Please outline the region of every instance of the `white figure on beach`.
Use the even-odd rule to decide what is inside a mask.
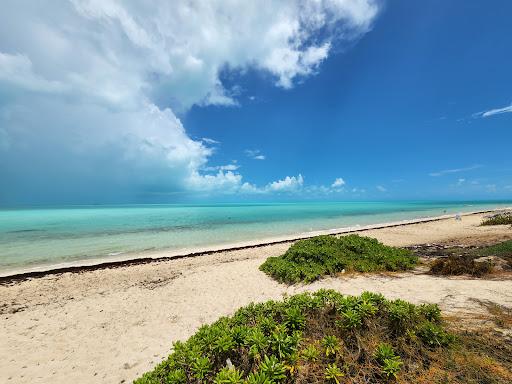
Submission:
[[[461,213],[457,213],[455,216],[455,218],[457,221],[461,221],[462,220],[461,217]]]

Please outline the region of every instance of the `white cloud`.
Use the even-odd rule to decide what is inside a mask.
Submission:
[[[0,83],[2,83],[26,90],[37,92],[42,92],[55,93],[62,92],[67,88],[62,82],[48,80],[34,73],[32,62],[27,56],[19,54],[8,54],[0,52]]]
[[[242,176],[231,171],[219,170],[217,174],[211,175],[210,174],[202,175],[195,171],[190,176],[187,180],[189,189],[199,191],[205,191],[220,190],[224,193],[236,192],[240,187],[242,180]]]
[[[476,117],[480,117],[484,118],[496,115],[507,113],[512,113],[512,104],[506,107],[498,108],[476,113],[472,116]]]
[[[198,191],[210,191],[219,190],[225,194],[241,193],[242,194],[259,194],[284,193],[288,194],[301,193],[305,192],[304,185],[304,179],[302,175],[294,176],[286,176],[285,178],[271,182],[261,187],[242,180],[242,176],[229,170],[219,169],[217,174],[209,175],[201,175],[196,173],[188,180],[190,189]],[[311,186],[310,188],[316,189],[318,186]]]
[[[450,169],[433,172],[429,173],[429,176],[436,177],[442,176],[448,174],[458,173],[463,172],[474,170],[482,167],[482,165],[476,164],[478,165],[473,165],[468,167],[462,168]]]
[[[209,138],[204,137],[200,139],[202,140],[200,141],[202,141],[207,144],[213,145],[220,144],[220,142],[216,140]]]
[[[336,178],[334,182],[332,183],[331,187],[334,188],[339,188],[345,185],[345,182],[343,178]]]
[[[291,192],[299,190],[303,186],[304,182],[303,176],[300,173],[297,177],[293,176],[292,177],[288,176],[281,180],[275,181],[267,185],[266,190],[276,192]]]
[[[253,68],[270,73],[276,85],[290,88],[301,78],[315,73],[334,45],[341,46],[358,38],[369,30],[379,10],[378,0],[270,1],[263,6],[259,1],[226,1],[192,2],[184,0],[150,2],[102,0],[73,0],[65,3],[31,2],[29,7],[24,1],[4,3],[0,15],[0,124],[1,128],[0,175],[9,187],[2,189],[3,196],[13,196],[44,187],[48,196],[56,196],[55,190],[73,192],[79,197],[102,198],[108,189],[136,194],[157,191],[203,190],[239,188],[242,177],[235,169],[217,169],[215,174],[203,173],[213,151],[208,145],[219,144],[209,139],[191,140],[177,115],[196,105],[238,105],[239,87],[226,88],[220,79],[220,72],[227,68],[240,71]],[[253,158],[262,160],[266,157],[259,152]]]
[[[457,181],[457,186],[460,186],[466,182],[466,179],[464,178],[459,178]]]
[[[377,185],[376,188],[379,192],[387,192],[387,189],[385,187],[381,185]]]
[[[208,166],[203,168],[204,171],[235,171],[239,169],[241,167],[237,164],[233,163],[230,164],[217,166]]]
[[[265,160],[266,158],[266,156],[262,154],[260,150],[255,149],[251,150],[252,149],[246,149],[245,152],[246,156],[252,159],[257,160]]]

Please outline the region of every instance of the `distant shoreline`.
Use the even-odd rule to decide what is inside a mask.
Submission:
[[[165,261],[176,259],[196,257],[208,254],[254,248],[277,244],[288,243],[320,235],[334,235],[359,232],[369,230],[403,226],[449,219],[454,218],[457,214],[448,214],[438,216],[381,223],[359,226],[353,226],[322,230],[304,232],[291,235],[226,244],[215,246],[207,246],[188,249],[168,250],[160,250],[153,252],[144,252],[137,254],[128,254],[51,264],[0,271],[0,284],[49,275],[70,272],[76,273],[100,269],[114,268]],[[512,207],[497,208],[460,213],[465,216],[488,213],[511,209]]]

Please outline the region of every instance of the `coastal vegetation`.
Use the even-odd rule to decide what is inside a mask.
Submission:
[[[503,213],[498,213],[489,217],[484,218],[481,225],[483,226],[494,225],[512,225],[512,212],[501,212]]]
[[[455,335],[448,330],[438,306],[430,304],[414,305],[402,300],[388,300],[379,294],[365,292],[359,296],[345,296],[333,290],[321,290],[314,293],[305,293],[289,297],[282,301],[269,301],[240,308],[233,316],[221,318],[213,324],[203,326],[187,341],[174,343],[172,354],[154,369],[136,380],[134,384],[195,383],[259,384],[296,383],[366,383],[389,382],[425,383],[442,382],[467,383],[487,382],[504,383],[511,378],[510,348],[506,346],[493,350],[489,345],[489,339],[476,333]]]
[[[470,275],[476,277],[481,277],[490,273],[494,270],[491,261],[477,262],[474,257],[470,255],[458,256],[452,256],[435,260],[430,267],[430,273],[437,275]]]
[[[454,337],[444,329],[439,310],[435,305],[416,306],[401,300],[388,301],[381,295],[367,292],[358,297],[344,296],[334,291],[322,290],[312,294],[306,293],[290,297],[282,302],[271,301],[260,304],[252,304],[237,311],[233,317],[221,319],[209,326],[204,326],[185,343],[174,343],[174,353],[153,371],[144,376],[135,383],[185,383],[190,382],[241,383],[340,382],[349,377],[355,381],[365,377],[380,380],[397,378],[402,372],[414,372],[424,359],[422,351],[446,348],[453,343]],[[364,373],[359,369],[364,366]]]
[[[480,256],[494,256],[502,258],[509,261],[512,268],[512,240],[507,241],[501,242],[493,245],[481,248],[476,250],[475,253]]]
[[[261,270],[281,282],[292,284],[300,282],[308,283],[326,275],[333,275],[343,272],[368,272],[391,271],[401,271],[413,268],[417,262],[417,258],[408,250],[383,245],[378,240],[353,234],[348,236],[338,237],[324,235],[298,241],[291,246],[282,256],[269,258],[260,266]]]
[[[430,266],[430,273],[437,275],[470,275],[476,277],[481,277],[500,270],[512,270],[512,239],[489,246],[479,247],[465,250],[460,248],[454,249],[448,249],[444,251],[448,256],[434,260]]]

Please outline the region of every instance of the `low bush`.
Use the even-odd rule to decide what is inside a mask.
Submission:
[[[385,271],[399,271],[413,268],[417,262],[417,258],[408,250],[383,245],[375,239],[356,235],[349,235],[339,238],[332,236],[319,236],[297,242],[290,247],[283,256],[275,257],[270,257],[260,266],[261,270],[281,282],[289,283],[306,282],[311,282],[325,275],[333,275],[342,271],[370,272]]]
[[[481,225],[485,226],[490,225],[512,225],[512,212],[507,212],[503,213],[499,213],[484,219]]]
[[[492,255],[500,257],[512,256],[512,240],[510,240],[499,243],[486,247],[478,249],[477,252],[479,255],[484,256]]]
[[[422,375],[441,352],[449,349],[455,340],[442,323],[439,309],[434,305],[416,305],[400,300],[386,300],[382,295],[366,292],[356,297],[344,296],[334,290],[321,290],[314,293],[304,293],[290,297],[281,302],[271,301],[259,304],[251,304],[238,310],[232,317],[225,317],[210,325],[203,326],[187,342],[176,342],[171,355],[153,370],[136,380],[135,384],[205,383],[255,384],[328,382],[335,383],[354,383],[383,382],[402,378],[414,383],[414,378]],[[358,319],[348,321],[349,317]]]
[[[474,260],[474,256],[465,255],[461,256],[450,256],[446,258],[437,259],[433,261],[430,267],[430,273],[437,275],[469,275],[477,277],[481,277],[490,273],[493,271],[493,265],[489,262],[477,262]]]

